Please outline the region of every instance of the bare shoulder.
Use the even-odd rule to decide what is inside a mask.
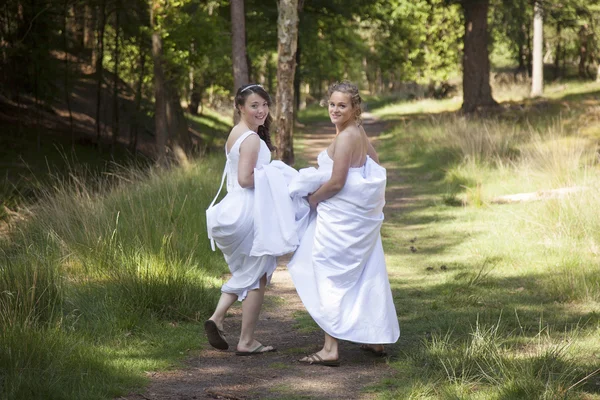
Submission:
[[[362,133],[360,127],[356,125],[352,125],[350,126],[349,126],[339,133],[338,137],[343,136],[347,138],[353,138],[360,137]]]
[[[229,135],[227,141],[227,149],[230,150],[238,139],[245,133],[249,131],[248,129],[239,125],[234,126]],[[244,141],[245,144],[247,142],[252,143],[254,142],[259,143],[259,139],[258,134],[250,134]]]
[[[339,133],[336,138],[336,144],[339,143],[351,144],[362,137],[362,134],[358,126],[350,126]]]

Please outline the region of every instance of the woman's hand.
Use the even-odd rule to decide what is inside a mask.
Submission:
[[[314,197],[310,193],[307,197],[308,202],[310,206],[310,208],[316,210],[318,203],[319,202],[314,201]]]

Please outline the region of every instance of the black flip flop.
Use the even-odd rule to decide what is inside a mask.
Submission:
[[[277,351],[276,348],[272,348],[268,350],[262,350],[266,347],[264,345],[260,345],[255,349],[251,351],[237,351],[234,353],[238,356],[246,356],[257,355],[270,352],[274,352]]]
[[[222,350],[228,350],[229,346],[224,336],[222,331],[218,328],[215,322],[211,320],[206,320],[204,326],[205,332],[209,342],[214,348]]]

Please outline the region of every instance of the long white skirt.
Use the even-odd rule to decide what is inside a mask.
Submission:
[[[222,252],[233,276],[221,287],[223,292],[236,294],[239,300],[243,300],[249,291],[259,288],[260,278],[266,274],[268,283],[276,267],[276,257],[294,251],[299,244],[295,207],[289,195],[288,184],[299,172],[281,162],[276,160],[267,165],[262,165],[254,170],[255,189],[247,189],[238,187],[231,190],[217,205],[209,207],[206,214],[208,235],[216,244]]]
[[[300,244],[288,266],[299,296],[312,317],[325,332],[338,339],[370,344],[394,343],[398,340],[400,331],[386,268],[380,233],[383,216],[382,210],[385,203],[386,170],[369,159],[364,168],[351,168],[344,188],[338,194],[319,204],[316,216],[312,214],[308,226],[301,238]],[[326,168],[301,170],[299,178],[289,186],[292,195],[303,195],[314,190],[314,181],[318,180],[317,187],[330,176],[331,171]],[[304,187],[306,182],[310,182],[313,175],[312,187]]]
[[[249,291],[259,288],[260,278],[266,274],[268,283],[276,267],[276,257],[272,255],[251,256],[254,237],[254,190],[239,188],[228,193],[217,206],[211,209],[207,215],[210,234],[223,254],[232,275],[230,279],[223,285],[221,290],[226,293],[231,293],[237,295],[240,301],[244,299]]]

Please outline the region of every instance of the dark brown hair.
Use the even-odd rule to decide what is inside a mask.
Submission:
[[[327,94],[327,102],[324,104],[328,104],[329,99],[334,92],[338,92],[346,94],[350,96],[352,106],[355,111],[355,118],[358,125],[362,125],[361,113],[362,115],[362,107],[361,109],[362,100],[360,96],[358,88],[356,85],[349,81],[344,80],[344,81],[334,83],[329,86]]]
[[[268,93],[264,90],[262,86],[258,84],[248,84],[240,87],[237,91],[235,97],[235,106],[239,114],[240,112],[239,107],[243,106],[249,96],[254,93],[258,95],[266,101],[269,107],[271,107],[272,103],[271,99]],[[258,127],[258,135],[266,144],[270,151],[274,151],[278,149],[272,144],[269,130],[272,120],[270,111],[264,123],[264,124]]]

